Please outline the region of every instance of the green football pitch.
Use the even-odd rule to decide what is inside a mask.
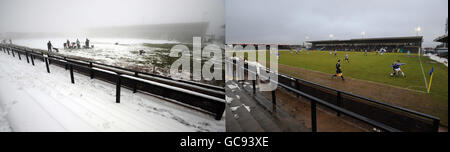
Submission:
[[[298,54],[285,50],[279,50],[279,64],[306,69],[307,70],[317,71],[331,76],[336,70],[335,65],[338,59],[341,59],[341,66],[344,77],[378,83],[383,85],[408,89],[416,92],[420,92],[429,97],[430,103],[441,108],[441,106],[448,106],[448,67],[441,63],[435,62],[427,57],[421,56],[420,59],[418,54],[412,54],[409,56],[405,53],[385,53],[381,55],[371,52],[366,55],[362,52],[350,52],[338,51],[336,56],[328,51],[309,51],[309,54],[305,51],[298,52]],[[406,65],[401,66],[402,71],[404,71],[406,78],[401,76],[397,77],[391,77],[390,75],[393,71],[391,65],[398,60],[402,63],[406,63]],[[431,87],[431,93],[427,94],[427,87],[430,80],[430,76],[429,73],[432,67],[434,67],[434,74]],[[445,120],[442,121],[446,122],[444,115],[448,115],[448,110],[441,110],[441,112],[436,113],[431,109],[426,113],[438,115]],[[344,59],[346,54],[349,54],[350,63],[347,63]],[[291,73],[291,71],[284,71],[284,73]],[[413,109],[420,109],[420,106]],[[283,73],[283,69],[278,70]],[[376,91],[375,87],[373,91]]]
[[[391,85],[423,92],[427,91],[427,86],[430,79],[429,73],[432,67],[434,67],[434,75],[430,92],[446,100],[448,99],[448,67],[440,63],[431,60],[427,57],[420,57],[416,54],[412,54],[409,56],[405,53],[384,53],[382,56],[372,52],[367,53],[367,57],[363,52],[346,52],[338,51],[336,56],[334,56],[334,52],[330,55],[329,51],[309,51],[309,53],[302,51],[297,54],[294,52],[280,50],[279,64],[288,65],[321,72],[325,73],[334,74],[336,70],[335,65],[338,59],[341,59],[341,66],[344,76],[348,77]],[[399,77],[391,77],[389,74],[393,72],[391,65],[399,59],[401,63],[405,63],[407,64],[400,67],[405,74],[407,78]],[[349,54],[349,64],[344,59],[346,54]]]

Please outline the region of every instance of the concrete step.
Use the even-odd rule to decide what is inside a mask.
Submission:
[[[243,130],[238,122],[234,117],[233,115],[234,115],[231,110],[230,110],[228,106],[226,108],[226,131],[229,132],[243,132]]]
[[[230,110],[233,116],[232,118],[236,120],[239,124],[244,132],[264,132],[264,130],[260,125],[248,111],[243,107],[240,106],[242,106],[242,102],[240,100],[236,99],[235,99],[229,104],[229,108],[227,109],[238,106],[240,107],[235,110],[235,111]],[[235,118],[234,115],[237,114],[238,118]]]

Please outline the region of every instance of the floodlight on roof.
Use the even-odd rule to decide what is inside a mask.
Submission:
[[[421,27],[420,26],[416,28],[416,31],[419,32],[421,31]]]
[[[419,26],[416,28],[415,29],[417,36],[419,36],[419,32],[422,30],[420,26]]]

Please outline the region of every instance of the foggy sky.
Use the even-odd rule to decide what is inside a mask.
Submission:
[[[88,28],[108,26],[119,26],[130,25],[151,24],[177,23],[194,22],[209,22],[211,30],[220,30],[220,27],[225,24],[224,17],[224,0],[0,0],[0,33],[9,32],[74,32],[81,31]]]
[[[448,12],[448,0],[336,0],[227,0],[225,10],[227,43],[263,43],[302,44],[305,40],[307,36],[312,40],[329,40],[329,34],[333,34],[335,39],[342,39],[361,38],[361,32],[366,32],[365,38],[376,37],[416,36],[415,28],[419,26],[423,29],[420,35],[424,36],[424,46],[433,46],[432,40],[437,37],[443,35],[445,32],[444,28]]]

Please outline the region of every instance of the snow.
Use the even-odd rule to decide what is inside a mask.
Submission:
[[[261,69],[265,70],[263,69],[268,69],[266,67],[261,64],[257,62],[252,62],[248,61],[245,63],[247,63],[249,67],[256,67],[256,74],[260,75],[261,74],[260,71]]]
[[[251,112],[250,106],[246,106],[245,104],[242,104],[242,108],[243,107],[249,112]]]
[[[230,107],[231,112],[232,111],[235,111],[242,106],[233,106],[235,107]]]
[[[117,73],[115,72],[102,69],[96,68],[97,67],[92,67],[93,70],[99,71],[113,75],[117,75]]]
[[[237,88],[238,90],[239,88],[240,87],[236,84],[230,84],[226,86],[229,86],[227,87],[233,90]]]
[[[6,110],[7,110],[5,107],[5,111],[2,107],[1,109],[2,106],[0,106],[0,132],[10,132],[11,130],[8,120],[5,117],[7,113]]]
[[[446,66],[448,67],[448,59],[439,57],[439,56],[429,53],[424,55],[424,56],[428,56],[430,59],[440,63],[442,63]]]
[[[108,132],[123,131],[142,131],[146,132],[163,131],[220,131],[225,131],[225,123],[224,118],[220,121],[215,120],[214,117],[180,105],[172,103],[160,98],[139,93],[133,94],[131,90],[122,89],[120,104],[115,103],[115,85],[111,84],[82,75],[75,73],[75,84],[70,83],[70,73],[62,68],[50,65],[51,74],[46,72],[44,63],[38,61],[34,67],[23,60],[19,60],[0,51],[0,114],[0,131],[53,131],[69,131],[73,132],[84,131],[104,131]],[[2,130],[5,126],[10,129]]]

